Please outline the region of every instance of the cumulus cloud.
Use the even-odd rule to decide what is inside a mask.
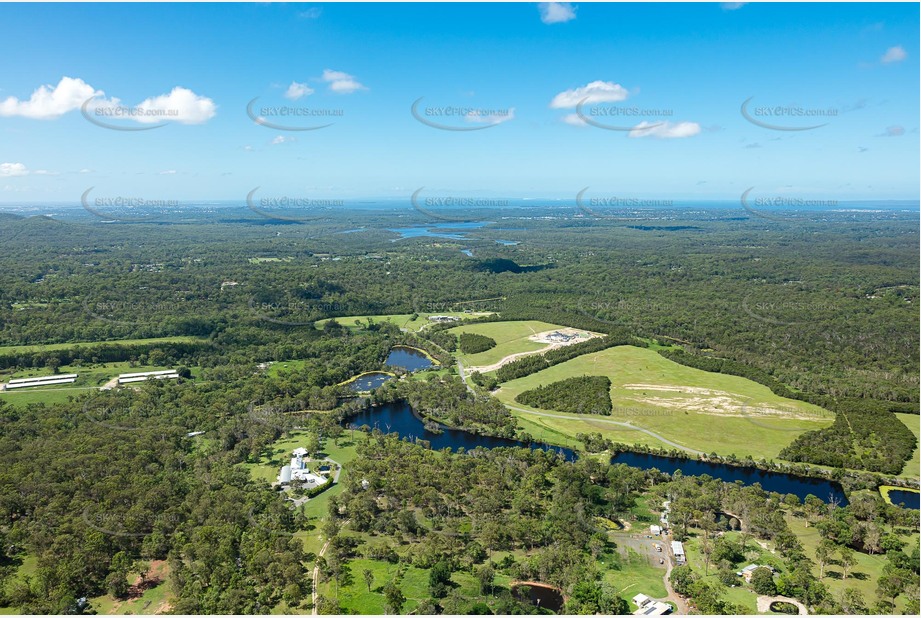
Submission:
[[[589,83],[585,86],[563,91],[557,94],[550,103],[550,108],[557,109],[575,108],[583,99],[586,104],[614,102],[618,102],[627,99],[629,95],[628,91],[619,84],[597,80]]]
[[[748,2],[723,2],[720,7],[724,10],[731,11],[739,9],[748,4]]]
[[[304,83],[300,83],[293,81],[284,94],[285,97],[291,100],[296,100],[314,93],[315,91]]]
[[[576,8],[567,2],[545,2],[538,5],[541,21],[545,24],[565,23],[576,18]]]
[[[903,47],[899,45],[899,46],[890,47],[880,59],[880,62],[884,64],[888,64],[902,61],[906,59],[907,53]]]
[[[349,94],[361,90],[367,90],[367,88],[359,82],[351,75],[344,72],[325,69],[321,78],[323,81],[328,83],[331,91],[342,94]]]
[[[91,98],[104,95],[81,79],[64,76],[56,86],[43,85],[36,89],[28,100],[22,100],[11,96],[0,102],[0,116],[18,116],[35,119],[54,119],[79,108],[86,101]]]
[[[286,143],[290,143],[296,141],[294,137],[281,135],[278,135],[270,142],[274,145],[278,145]]]
[[[158,173],[161,175],[174,175],[178,172],[175,170],[164,170]]]
[[[186,124],[201,124],[213,118],[216,113],[216,104],[209,98],[198,95],[189,89],[177,86],[168,94],[146,99],[137,106],[142,112],[133,118],[139,123],[155,123],[170,120]]]
[[[690,137],[700,133],[701,128],[698,123],[685,121],[673,123],[668,122],[654,123],[643,121],[635,126],[629,133],[629,137],[633,138],[648,137],[653,137],[661,139],[682,138]]]
[[[21,163],[0,163],[0,177],[6,177],[25,176],[29,174],[29,171],[25,165]]]

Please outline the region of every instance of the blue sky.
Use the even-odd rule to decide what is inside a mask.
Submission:
[[[242,200],[254,186],[271,195],[403,199],[423,185],[430,194],[571,199],[581,188],[626,197],[734,200],[750,186],[765,194],[845,200],[918,199],[919,181],[918,4],[563,4],[256,4],[68,5],[0,4],[0,51],[10,60],[0,72],[0,203],[77,201],[91,185],[98,194],[193,200]],[[123,106],[140,106],[144,114],[173,113],[162,123],[104,116]],[[256,117],[291,128],[334,123],[317,131],[290,131],[262,126],[246,115],[251,100]],[[334,117],[268,117],[278,107],[342,114]],[[435,116],[443,108],[459,109],[468,115]],[[113,130],[96,125],[84,116],[112,126],[144,131]],[[477,130],[441,130],[425,123]],[[824,124],[813,130],[777,130]],[[409,109],[421,97],[415,118]]]

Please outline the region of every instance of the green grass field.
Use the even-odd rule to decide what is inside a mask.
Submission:
[[[827,565],[822,582],[826,584],[833,595],[840,596],[846,588],[855,588],[861,592],[868,604],[872,605],[877,598],[876,589],[878,580],[887,561],[886,556],[881,554],[871,555],[859,552],[855,554],[857,562],[851,569],[847,580],[843,580],[840,562]],[[800,539],[809,558],[815,562],[815,551],[822,538],[813,528],[808,528],[804,520],[787,516],[787,520],[791,529]],[[908,549],[919,544],[919,536],[916,532],[908,537],[900,537],[906,541]],[[905,599],[903,594],[897,600],[895,613],[901,613],[905,607]],[[818,578],[820,571],[817,565],[812,571]]]
[[[664,447],[669,446],[641,432],[593,421],[605,419],[629,423],[652,431],[684,447],[724,455],[776,458],[781,449],[802,432],[831,425],[831,413],[806,403],[782,398],[772,393],[767,387],[741,377],[703,371],[675,363],[650,350],[631,346],[620,346],[584,355],[534,374],[505,383],[495,395],[505,404],[527,410],[540,411],[517,403],[514,398],[524,391],[572,377],[587,375],[604,375],[612,380],[611,394],[614,410],[611,416],[565,414],[565,419],[541,417],[515,411],[516,416],[540,424],[546,431],[557,431],[570,436],[580,432],[599,432],[612,440]]]
[[[78,346],[87,348],[110,344],[120,344],[129,345],[185,342],[202,341],[205,339],[188,336],[173,336],[171,337],[165,337],[142,339],[127,339],[106,341],[86,342],[69,343],[38,345],[14,346],[0,346],[0,354],[21,353],[29,354],[39,352],[51,351],[69,349]]]
[[[385,599],[382,590],[383,586],[396,575],[398,565],[376,560],[362,559],[353,559],[348,562],[352,576],[352,582],[347,585],[337,587],[340,605],[350,613],[384,615],[386,611]],[[429,570],[410,566],[406,570],[399,587],[407,600],[401,613],[410,613],[424,600],[430,598],[429,587]],[[454,590],[460,592],[464,599],[471,601],[485,598],[479,594],[479,586],[472,574],[458,571],[452,574],[452,580],[456,585]],[[320,584],[319,593],[329,597],[336,597],[336,583],[331,580]],[[508,577],[498,573],[495,578],[496,587],[507,588],[510,582]],[[374,576],[370,593],[363,577],[364,569],[370,569]]]
[[[533,334],[560,329],[564,327],[544,322],[531,320],[522,321],[491,322],[458,326],[449,330],[452,334],[471,333],[483,335],[494,339],[497,345],[493,348],[481,353],[466,355],[460,354],[459,358],[469,367],[490,365],[499,361],[508,355],[524,352],[534,352],[547,348],[548,344],[531,341],[527,338]]]
[[[920,474],[919,469],[921,469],[921,449],[916,445],[912,458],[907,462],[900,475],[901,477],[918,479]],[[895,414],[914,434],[917,440],[921,434],[921,427],[919,427],[919,416],[911,414]]]
[[[114,362],[95,365],[74,366],[70,365],[61,366],[58,371],[61,374],[75,373],[79,375],[74,383],[7,391],[0,391],[0,401],[6,401],[15,406],[26,406],[32,403],[43,403],[48,404],[65,403],[72,397],[77,397],[97,389],[122,373],[152,371],[166,369],[166,367],[156,366],[133,365],[128,362]],[[5,382],[11,379],[52,375],[50,370],[42,368],[0,374],[0,382]],[[199,377],[201,371],[200,367],[190,367],[193,378]]]
[[[445,311],[437,313],[400,314],[374,315],[351,316],[326,319],[320,320],[315,323],[316,328],[321,329],[330,319],[334,319],[342,325],[352,329],[366,327],[369,318],[376,323],[389,322],[395,324],[400,328],[409,331],[417,332],[427,325],[433,323],[428,318],[433,315],[445,315],[457,317],[464,321],[491,314],[489,313],[470,313]]]

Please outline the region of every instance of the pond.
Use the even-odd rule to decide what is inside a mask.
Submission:
[[[832,498],[841,506],[846,506],[848,501],[841,486],[835,482],[817,478],[804,477],[783,473],[766,471],[755,468],[735,466],[719,463],[668,457],[650,454],[622,452],[612,457],[611,462],[624,464],[643,469],[655,469],[670,474],[680,469],[684,475],[700,476],[705,474],[729,482],[741,481],[745,485],[759,483],[764,490],[784,494],[794,494],[802,501],[810,493],[828,503]]]
[[[361,375],[347,384],[350,390],[358,392],[369,391],[379,387],[394,377],[389,374],[381,372],[372,372]]]
[[[558,588],[545,584],[534,582],[520,582],[511,585],[511,591],[516,597],[521,598],[523,590],[527,590],[527,597],[529,602],[537,607],[549,609],[555,612],[559,612],[564,608],[565,600],[561,592]]]
[[[391,351],[386,360],[385,364],[392,367],[399,367],[411,372],[432,367],[432,362],[425,354],[418,350],[412,348],[400,346],[395,346]]]
[[[891,489],[889,492],[889,498],[892,504],[909,509],[919,510],[919,499],[921,499],[921,493],[897,489]]]
[[[423,421],[414,414],[407,402],[396,402],[366,409],[347,419],[346,423],[356,427],[367,425],[373,428],[377,428],[386,433],[397,433],[401,438],[422,439],[430,442],[431,448],[437,450],[447,447],[455,450],[461,448],[469,450],[479,447],[487,448],[508,447],[526,447],[552,452],[559,452],[569,461],[573,461],[577,458],[575,453],[570,449],[538,443],[528,443],[513,439],[479,435],[457,429],[446,428],[440,433],[435,433],[426,429]]]

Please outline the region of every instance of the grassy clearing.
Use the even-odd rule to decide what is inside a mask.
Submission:
[[[417,332],[426,326],[433,323],[428,318],[434,315],[444,315],[457,317],[463,320],[467,320],[492,314],[475,312],[471,313],[445,311],[437,313],[397,314],[351,316],[333,318],[320,320],[315,323],[316,328],[321,329],[330,319],[334,319],[342,325],[351,329],[358,329],[366,327],[369,319],[375,323],[390,322],[405,330]]]
[[[863,553],[855,553],[857,564],[850,570],[848,579],[844,580],[842,569],[838,560],[827,566],[823,580],[833,595],[840,596],[846,588],[855,588],[861,593],[866,601],[872,605],[877,598],[876,591],[878,580],[887,561],[884,554],[871,555]],[[790,527],[803,544],[807,556],[817,564],[815,551],[822,538],[814,528],[809,528],[804,520],[788,516],[787,520]],[[906,546],[910,548],[918,545],[919,535],[915,533],[902,539],[906,541]],[[896,602],[896,613],[902,613],[905,608],[905,598],[901,595]],[[820,570],[817,565],[812,571],[818,578]]]
[[[918,479],[921,472],[921,450],[917,445],[911,459],[907,462],[900,475],[901,477]],[[911,414],[895,414],[914,434],[917,440],[921,434],[921,425],[919,425],[919,416]]]
[[[83,366],[69,365],[61,366],[58,370],[60,374],[76,373],[78,376],[74,383],[5,391],[0,391],[0,401],[6,401],[13,405],[24,407],[33,403],[43,403],[47,405],[66,403],[72,398],[82,396],[97,389],[122,373],[150,371],[166,369],[168,367],[131,364],[126,361]],[[36,368],[16,372],[0,373],[0,382],[5,382],[11,379],[52,375],[50,369]],[[201,367],[190,367],[193,378],[199,378],[201,371]]]
[[[560,326],[544,322],[530,320],[524,321],[492,322],[458,326],[447,331],[457,335],[461,333],[474,333],[489,337],[496,341],[497,345],[493,348],[484,352],[468,355],[458,355],[467,367],[489,365],[497,362],[509,355],[524,352],[533,352],[545,349],[549,344],[535,342],[528,339],[531,335],[543,332],[565,328]]]
[[[635,595],[641,593],[657,598],[662,598],[668,595],[664,583],[665,568],[650,565],[647,558],[630,548],[625,548],[620,556],[610,563],[611,569],[604,572],[604,580],[613,585],[621,597],[630,602]],[[611,534],[611,538],[617,543],[617,535]],[[605,565],[609,563],[608,559],[604,561]]]
[[[40,345],[12,346],[0,346],[0,354],[4,355],[16,353],[29,354],[51,351],[69,349],[79,346],[89,349],[89,348],[104,345],[122,344],[123,345],[138,345],[162,343],[181,343],[198,341],[202,341],[205,339],[189,336],[173,336],[169,337],[165,337],[141,339],[127,339],[104,341],[67,343]]]
[[[650,430],[680,445],[707,452],[729,455],[776,458],[780,450],[802,432],[822,428],[831,424],[830,414],[818,407],[777,396],[764,386],[741,377],[703,371],[675,363],[650,350],[631,346],[620,346],[584,355],[534,374],[504,383],[496,395],[505,404],[525,409],[530,409],[515,402],[516,395],[535,387],[582,375],[604,375],[612,380],[611,394],[614,408],[612,416],[566,415],[567,419],[539,419],[554,429],[572,435],[579,432],[596,431],[614,440],[633,444],[666,445],[640,432],[592,422],[600,418],[624,422]],[[516,412],[516,416],[527,417],[527,413]]]
[[[328,439],[323,440],[322,453],[339,463],[343,466],[338,483],[315,497],[308,500],[303,506],[304,513],[310,518],[312,526],[308,529],[297,532],[294,537],[303,540],[305,551],[318,554],[325,540],[321,536],[317,522],[326,518],[329,499],[340,493],[349,476],[348,464],[356,458],[356,441],[364,439],[362,432],[347,431],[336,443]],[[309,432],[297,431],[275,442],[254,461],[237,464],[248,470],[253,478],[263,480],[270,484],[276,481],[280,468],[288,462],[292,450],[304,445]]]
[[[399,566],[381,561],[365,559],[354,559],[347,562],[351,570],[352,582],[338,587],[338,596],[340,604],[350,613],[385,615],[386,609],[383,587],[391,580],[396,577]],[[429,587],[429,570],[410,566],[406,570],[399,584],[406,601],[401,613],[411,613],[424,600],[430,598]],[[480,595],[479,586],[472,574],[465,572],[454,572],[451,577],[455,585],[454,590],[470,601],[485,600],[484,596]],[[333,580],[319,584],[319,593],[329,597],[335,597],[337,589]],[[507,588],[510,582],[508,576],[497,574],[495,580],[496,588]],[[370,570],[374,576],[370,592],[363,578],[364,569]]]

